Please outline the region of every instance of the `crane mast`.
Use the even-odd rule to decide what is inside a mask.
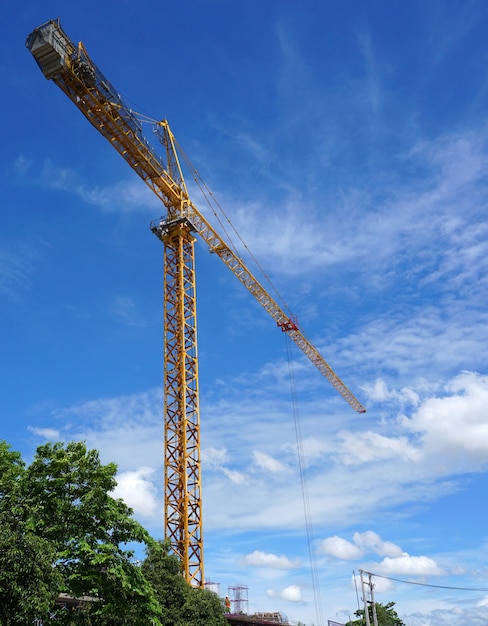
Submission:
[[[47,78],[53,80],[90,122],[113,146],[162,201],[167,210],[167,216],[158,224],[157,233],[164,245],[164,456],[165,534],[179,559],[185,579],[194,586],[201,587],[204,583],[203,543],[200,446],[200,432],[194,256],[194,228],[187,217],[189,200],[171,133],[167,124],[163,123],[157,128],[166,150],[166,163],[154,151],[142,134],[141,124],[132,111],[125,105],[117,92],[90,59],[82,43],[75,45],[62,29],[58,20],[53,20],[34,30],[25,42]]]
[[[82,43],[74,44],[62,29],[59,20],[52,20],[33,30],[25,42],[47,79],[51,79],[68,97],[91,123],[109,142],[166,206],[166,216],[151,224],[151,231],[162,241],[164,250],[164,408],[165,442],[164,446],[165,534],[180,560],[184,577],[193,586],[204,586],[201,474],[200,469],[200,429],[194,251],[195,234],[199,235],[268,312],[282,330],[286,332],[323,375],[357,412],[362,413],[366,410],[292,320],[253,275],[241,259],[228,245],[190,200],[185,183],[173,135],[166,121],[157,122],[154,129],[164,149],[164,160],[143,136],[141,122],[89,57]]]

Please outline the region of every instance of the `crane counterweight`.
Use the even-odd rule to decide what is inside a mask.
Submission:
[[[61,29],[59,19],[57,20],[52,20],[37,28],[29,35],[26,44],[32,53],[36,61],[47,79],[51,79],[65,67],[69,63],[74,50],[69,39]]]

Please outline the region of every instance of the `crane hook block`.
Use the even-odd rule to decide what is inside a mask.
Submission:
[[[299,330],[297,321],[297,317],[287,318],[286,320],[277,322],[278,327],[280,327],[282,331],[282,332],[297,331]]]

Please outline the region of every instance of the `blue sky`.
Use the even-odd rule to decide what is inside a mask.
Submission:
[[[487,197],[488,7],[484,1],[392,1],[188,0],[184,3],[122,0],[115,2],[26,1],[5,6],[0,60],[3,123],[1,161],[0,261],[1,435],[28,460],[45,440],[83,439],[120,467],[118,493],[134,508],[137,517],[157,538],[162,532],[162,246],[148,228],[164,207],[54,84],[45,80],[23,42],[39,24],[59,16],[70,38],[83,41],[92,59],[134,109],[169,122],[175,135],[293,311],[305,333],[369,411],[358,416],[298,352],[291,350],[324,621],[345,622],[357,607],[353,573],[361,569],[376,573],[376,600],[393,602],[407,626],[485,624],[488,618],[486,500],[488,457]],[[279,611],[295,622],[317,623],[299,475],[285,336],[228,270],[200,241],[197,245],[198,299],[206,579],[228,586],[247,585],[250,611]],[[438,586],[408,585],[388,578]]]

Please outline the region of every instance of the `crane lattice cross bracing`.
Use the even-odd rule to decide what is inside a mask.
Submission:
[[[94,127],[102,134],[160,199],[166,208],[166,214],[159,222],[151,224],[151,230],[164,244],[164,312],[165,352],[164,366],[165,476],[165,533],[181,562],[184,576],[194,586],[204,586],[200,460],[200,434],[194,257],[194,233],[198,234],[241,282],[341,395],[357,412],[364,413],[365,409],[300,330],[292,317],[283,310],[252,274],[243,261],[227,244],[189,199],[172,134],[166,121],[156,123],[156,130],[165,149],[163,159],[143,136],[141,122],[89,57],[82,43],[74,44],[62,29],[58,20],[52,20],[37,28],[29,35],[26,44],[46,77],[54,82],[77,107]]]

